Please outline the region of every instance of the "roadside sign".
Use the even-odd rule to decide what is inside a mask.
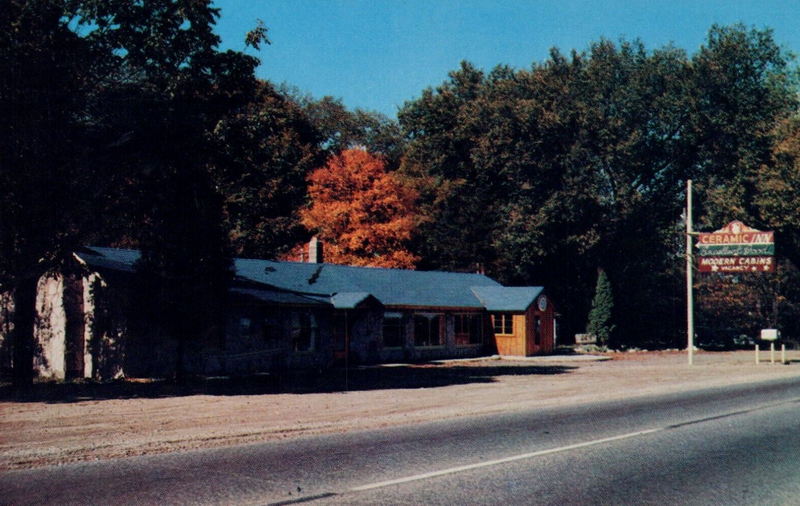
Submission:
[[[761,329],[760,336],[761,340],[772,341],[778,340],[780,337],[780,331],[776,329]]]
[[[721,229],[711,233],[699,233],[697,245],[699,262],[698,271],[705,273],[751,273],[774,272],[775,268],[774,254],[775,250],[773,231],[761,231],[748,226],[739,221],[732,221]]]
[[[699,272],[706,272],[734,273],[759,272],[775,272],[775,267],[774,256],[759,256],[719,257],[705,256],[699,258]]]

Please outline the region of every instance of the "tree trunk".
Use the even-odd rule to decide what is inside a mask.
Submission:
[[[178,383],[183,383],[186,379],[185,363],[186,349],[186,336],[183,331],[183,329],[179,329],[178,334],[176,337],[177,341],[176,351],[175,380]]]
[[[85,374],[84,359],[86,350],[85,341],[85,328],[86,324],[85,313],[85,302],[83,296],[83,278],[76,274],[66,274],[64,278],[64,307],[66,319],[65,324],[65,375],[66,379],[83,378]]]
[[[13,338],[13,382],[15,386],[20,387],[31,386],[33,378],[34,331],[36,318],[36,299],[38,278],[30,278],[19,281],[14,291]]]

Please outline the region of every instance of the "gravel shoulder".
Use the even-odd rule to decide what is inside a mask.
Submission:
[[[36,393],[21,399],[4,391],[0,397],[0,470],[36,467],[74,462],[232,445],[309,435],[381,427],[466,416],[610,400],[759,381],[800,375],[800,350],[787,353],[790,365],[768,364],[769,352],[761,352],[762,363],[756,366],[753,351],[697,353],[693,367],[687,365],[685,352],[648,352],[607,354],[604,361],[587,361],[568,356],[525,360],[493,359],[331,371],[325,375],[299,379],[278,385],[258,378],[233,384],[229,381],[209,382],[186,389],[132,380],[118,385],[38,385]]]

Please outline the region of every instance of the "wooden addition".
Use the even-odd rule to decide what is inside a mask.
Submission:
[[[539,309],[538,300],[532,304],[524,312],[492,312],[493,332],[498,354],[510,356],[530,356],[534,355],[552,353],[555,347],[554,308],[548,299],[544,310]],[[496,318],[511,318],[511,333],[493,331],[499,326],[494,324]]]

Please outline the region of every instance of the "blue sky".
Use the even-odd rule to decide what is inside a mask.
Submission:
[[[262,61],[256,74],[277,84],[287,83],[318,98],[329,95],[342,99],[348,107],[375,110],[394,118],[404,102],[418,97],[424,88],[440,84],[465,59],[488,71],[499,63],[523,69],[546,59],[553,45],[568,54],[572,49],[585,50],[591,42],[604,37],[614,40],[640,38],[649,50],[673,43],[693,54],[703,42],[710,25],[741,22],[749,26],[773,28],[775,41],[792,51],[800,53],[800,0],[555,0],[215,0],[215,6],[222,8],[217,30],[225,48],[244,50],[244,35],[261,18],[268,27],[272,44],[255,53]]]

